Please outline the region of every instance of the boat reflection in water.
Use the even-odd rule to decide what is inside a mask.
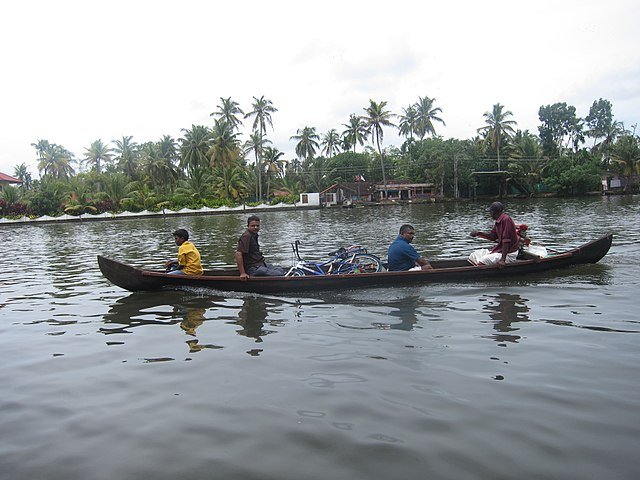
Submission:
[[[483,308],[489,315],[493,322],[493,328],[498,332],[488,337],[493,339],[498,342],[506,342],[517,343],[522,337],[511,332],[517,332],[520,328],[512,325],[515,323],[529,321],[528,313],[530,310],[526,303],[528,300],[523,298],[517,294],[510,294],[500,293],[499,295],[486,297],[487,303]]]
[[[249,296],[238,298],[207,295],[185,291],[174,291],[166,290],[161,292],[134,293],[117,300],[103,317],[105,324],[99,331],[106,335],[131,334],[134,328],[156,326],[166,326],[179,325],[180,329],[189,337],[186,341],[190,353],[195,353],[205,349],[219,349],[223,346],[208,343],[204,344],[199,337],[199,330],[208,321],[222,321],[228,325],[235,325],[242,327],[236,331],[238,335],[254,339],[256,343],[262,343],[264,337],[277,332],[277,328],[267,328],[280,326],[286,323],[281,317],[267,320],[270,315],[274,315],[286,302],[271,298]],[[263,349],[251,349],[247,353],[254,356],[258,356]],[[121,341],[109,341],[109,345],[125,343]]]
[[[134,293],[119,299],[113,304],[103,318],[107,326],[100,328],[100,332],[106,335],[123,334],[132,334],[132,329],[145,326],[167,326],[178,325],[187,336],[192,337],[185,341],[190,353],[196,353],[206,348],[213,349],[219,349],[224,347],[211,344],[200,344],[197,335],[197,330],[207,319],[207,310],[220,307],[219,303],[225,300],[221,297],[203,297],[195,296],[178,291],[167,291],[160,294],[144,294]],[[108,342],[110,344],[125,342]]]
[[[267,320],[268,314],[267,302],[261,297],[246,297],[238,314],[238,319],[234,322],[243,328],[236,332],[240,335],[255,339],[256,343],[260,343],[263,341],[262,337],[271,334],[276,333],[276,329],[265,329],[264,326]],[[263,349],[254,348],[248,351],[248,355],[259,356]]]

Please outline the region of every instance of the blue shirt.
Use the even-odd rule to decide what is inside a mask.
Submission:
[[[420,255],[409,242],[399,235],[391,244],[388,250],[388,271],[406,271],[416,266],[416,262],[420,257]]]

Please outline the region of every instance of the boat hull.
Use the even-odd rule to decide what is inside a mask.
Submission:
[[[142,269],[99,255],[98,262],[100,269],[105,277],[114,284],[129,291],[144,291],[184,287],[206,288],[224,291],[271,294],[276,293],[295,293],[365,288],[370,287],[390,287],[403,285],[458,282],[467,280],[517,277],[527,274],[543,272],[578,264],[596,263],[606,255],[612,243],[612,233],[571,250],[543,258],[516,261],[499,269],[496,265],[486,266],[473,266],[464,259],[432,261],[433,270],[417,271],[366,273],[345,275],[305,276],[297,277],[251,277],[246,280],[241,280],[237,270],[208,270],[201,276],[172,275],[159,271]]]

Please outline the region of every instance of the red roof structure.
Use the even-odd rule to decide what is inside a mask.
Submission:
[[[0,173],[0,183],[6,183],[10,184],[13,183],[20,184],[24,183],[22,181],[18,179],[5,174],[1,172]]]

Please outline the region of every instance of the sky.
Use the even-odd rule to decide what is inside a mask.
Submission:
[[[577,116],[585,118],[592,103],[602,97],[612,102],[614,118],[630,128],[639,122],[640,105],[640,2],[629,0],[556,0],[344,1],[327,0],[320,2],[242,0],[237,2],[138,0],[99,2],[92,0],[23,0],[2,5],[0,21],[0,171],[13,176],[15,165],[26,164],[33,178],[38,178],[36,151],[31,144],[43,139],[63,146],[82,159],[92,142],[99,139],[106,143],[130,135],[138,143],[160,140],[165,134],[177,139],[193,125],[211,125],[221,97],[231,97],[248,113],[254,97],[266,97],[278,110],[266,135],[288,160],[295,156],[292,136],[305,126],[315,127],[320,136],[333,128],[342,133],[351,113],[363,114],[370,100],[387,102],[387,109],[397,114],[423,96],[433,97],[447,126],[436,124],[436,133],[444,138],[471,139],[484,124],[483,114],[498,102],[511,112],[518,128],[537,134],[539,106],[562,102],[575,106]],[[403,144],[394,128],[384,130],[383,146]],[[247,138],[252,120],[246,120],[241,140]]]

